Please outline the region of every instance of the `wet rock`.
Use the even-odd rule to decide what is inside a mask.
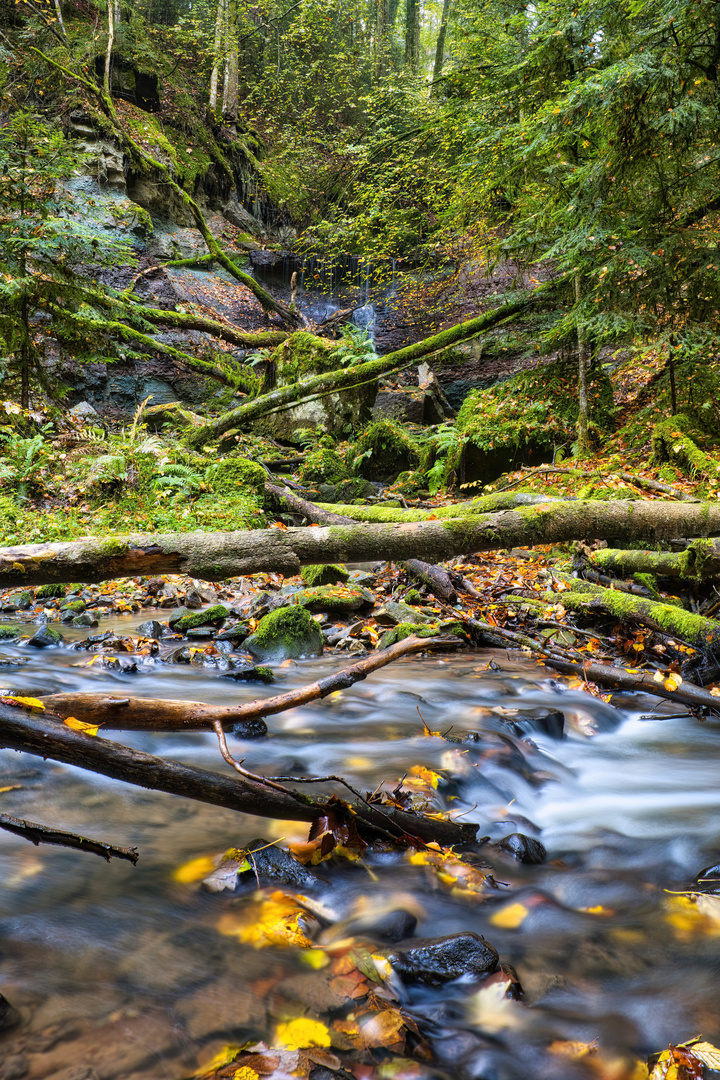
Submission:
[[[224,628],[215,634],[215,641],[220,642],[239,643],[245,640],[249,632],[249,625],[243,621]]]
[[[258,994],[233,975],[227,975],[201,987],[192,994],[182,997],[175,1006],[175,1010],[184,1020],[186,1029],[191,1039],[203,1042],[213,1036],[221,1037],[224,1041],[235,1039],[243,1043],[248,1041],[248,1035],[260,1039],[266,1030],[266,1006],[264,997]]]
[[[446,937],[413,940],[381,951],[390,962],[393,968],[405,982],[437,986],[465,975],[478,977],[492,972],[497,968],[498,954],[494,947],[483,938],[475,933],[468,931]]]
[[[98,627],[99,624],[97,619],[89,612],[85,612],[71,619],[73,627],[88,628]]]
[[[229,609],[221,604],[217,604],[202,611],[190,612],[185,609],[184,614],[174,620],[174,612],[169,621],[169,625],[178,632],[185,633],[192,629],[223,622],[229,615]]]
[[[714,894],[720,894],[720,863],[708,867],[701,871],[697,876],[695,880],[701,887],[703,892]]]
[[[15,626],[4,624],[0,624],[0,641],[4,641],[13,640],[17,638],[19,634],[19,629]]]
[[[100,634],[87,636],[88,637],[83,644],[89,648],[105,643],[114,637],[113,631],[107,630]]]
[[[193,614],[187,607],[180,607],[172,611],[168,619],[168,625],[171,630],[174,630],[177,624],[184,618]]]
[[[244,646],[256,659],[277,662],[290,658],[299,658],[322,655],[324,642],[320,628],[305,608],[295,605],[276,610],[263,617],[259,622],[256,632],[245,639]]]
[[[69,598],[61,604],[61,612],[71,611],[74,615],[79,615],[84,613],[86,609],[86,605],[84,601],[78,597]]]
[[[18,1010],[0,993],[0,1031],[6,1031],[18,1025],[21,1021],[21,1016]]]
[[[207,890],[213,892],[250,886],[256,888],[259,881],[260,887],[281,885],[295,888],[310,888],[318,885],[319,879],[315,873],[305,867],[288,851],[275,845],[263,838],[255,838],[229,859],[225,859],[214,873],[204,880],[203,885]],[[241,869],[247,860],[250,864],[250,869]]]
[[[348,583],[353,586],[372,588],[376,579],[376,575],[362,570],[354,570],[349,573]]]
[[[46,625],[38,629],[34,635],[28,641],[28,645],[38,648],[54,647],[64,644],[64,637],[60,632]]]
[[[224,673],[221,677],[231,679],[237,681],[260,682],[267,684],[274,682],[275,678],[272,669],[266,666],[257,666],[245,661],[240,661],[236,660],[232,661],[232,669]]]
[[[511,721],[510,727],[516,735],[521,736],[525,734],[542,733],[554,739],[562,739],[564,735],[564,714],[558,710],[536,710],[536,712],[526,717]]]
[[[391,943],[401,942],[413,935],[417,926],[417,916],[403,908],[386,912],[374,920],[367,920],[352,926],[351,931],[354,934],[359,932],[370,935],[380,941]]]
[[[30,1069],[30,1060],[24,1053],[8,1055],[0,1064],[0,1080],[22,1080],[28,1073]]]
[[[368,608],[374,604],[374,598],[368,590],[343,584],[321,586],[299,590],[295,595],[295,602],[313,612],[338,611],[356,611],[362,608]]]
[[[137,631],[144,637],[154,639],[159,641],[164,635],[166,628],[163,624],[155,620],[149,620],[140,624],[136,627]]]
[[[215,637],[215,632],[214,627],[210,626],[198,626],[187,630],[186,634],[189,639],[196,640],[209,640]]]
[[[146,583],[145,587],[147,592],[150,596],[156,596],[165,585],[165,581],[161,578],[152,578]]]
[[[8,612],[29,610],[33,606],[34,600],[32,593],[26,590],[22,590],[11,594],[3,605],[2,610]]]
[[[234,737],[240,739],[253,739],[265,737],[268,732],[267,726],[265,722],[262,718],[248,718],[248,719],[240,721],[234,725],[231,732]]]
[[[513,833],[503,838],[494,845],[498,849],[511,855],[518,861],[524,864],[538,864],[544,862],[546,858],[546,850],[540,841],[521,833]]]

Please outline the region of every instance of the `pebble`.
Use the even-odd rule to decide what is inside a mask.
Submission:
[[[513,833],[503,838],[494,845],[498,849],[512,855],[518,861],[524,864],[540,864],[546,860],[546,850],[540,841],[521,833]]]

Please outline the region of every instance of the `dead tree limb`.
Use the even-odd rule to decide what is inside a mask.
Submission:
[[[28,753],[78,767],[147,789],[156,790],[262,817],[311,822],[327,812],[324,800],[314,800],[303,793],[255,782],[236,774],[228,776],[171,761],[122,746],[98,736],[92,737],[72,730],[55,719],[0,703],[0,747]],[[352,808],[359,831],[368,839],[392,835],[445,844],[463,843],[474,838],[478,826],[436,819],[391,808],[356,803]]]
[[[310,523],[323,525],[340,524],[356,524],[353,519],[344,515],[336,514],[318,507],[314,504],[297,496],[286,488],[274,483],[266,482],[265,487],[266,493],[272,496],[294,513],[302,514]]]
[[[88,852],[101,856],[109,862],[112,857],[137,863],[139,857],[137,849],[120,847],[61,830],[53,829],[37,823],[3,814],[0,814],[0,828],[22,837],[37,846],[42,843],[61,846]]]
[[[217,722],[227,731],[239,724],[241,738],[265,734],[265,725],[258,729],[258,723],[265,717],[324,698],[335,691],[345,689],[395,660],[427,650],[457,648],[460,643],[459,638],[449,637],[422,638],[411,636],[385,649],[376,651],[351,665],[323,679],[285,693],[237,706],[223,706],[169,699],[150,699],[79,693],[67,693],[48,695],[39,698],[47,710],[63,719],[72,716],[86,723],[103,726],[104,730],[148,730],[162,732],[199,730],[212,730]]]
[[[668,690],[665,685],[665,677],[659,673],[645,672],[633,673],[618,667],[599,663],[575,662],[555,656],[544,656],[543,663],[564,674],[575,675],[583,680],[617,690],[629,692],[646,693],[684,706],[692,710],[705,710],[720,714],[720,699],[692,683],[684,681],[673,690]]]
[[[189,443],[195,447],[217,439],[228,430],[292,405],[366,383],[413,363],[417,359],[471,337],[498,324],[526,309],[532,303],[532,297],[524,300],[506,304],[485,314],[382,357],[350,368],[340,368],[336,371],[323,373],[274,390],[224,414],[188,436]]]
[[[184,574],[211,582],[271,570],[292,577],[305,565],[386,560],[397,562],[419,557],[436,564],[456,555],[585,539],[618,539],[648,543],[680,537],[704,537],[720,533],[720,505],[716,502],[691,504],[656,501],[581,501],[553,502],[471,518],[391,524],[332,525],[327,527],[253,530],[217,533],[199,532],[162,534],[136,534],[99,539],[0,548],[0,582],[4,588],[79,581],[89,583],[142,574]]]

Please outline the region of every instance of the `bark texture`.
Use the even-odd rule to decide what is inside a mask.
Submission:
[[[364,524],[208,533],[143,534],[61,543],[23,545],[0,548],[0,588],[50,583],[94,582],[142,574],[180,573],[212,582],[260,572],[279,572],[289,577],[297,574],[303,565],[383,560],[400,561],[417,558],[435,564],[455,555],[584,539],[616,539],[651,542],[681,537],[703,537],[720,533],[720,503],[676,503],[633,501],[577,501],[547,503],[470,518],[381,525]]]

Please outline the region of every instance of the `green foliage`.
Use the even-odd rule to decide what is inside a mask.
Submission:
[[[349,478],[350,474],[345,463],[338,453],[331,449],[320,449],[308,456],[299,471],[299,478],[303,484],[313,484],[322,483],[329,484],[338,483]]]
[[[264,469],[255,462],[237,457],[230,457],[210,465],[206,470],[205,479],[214,492],[225,494],[242,494],[262,497],[267,476]]]

